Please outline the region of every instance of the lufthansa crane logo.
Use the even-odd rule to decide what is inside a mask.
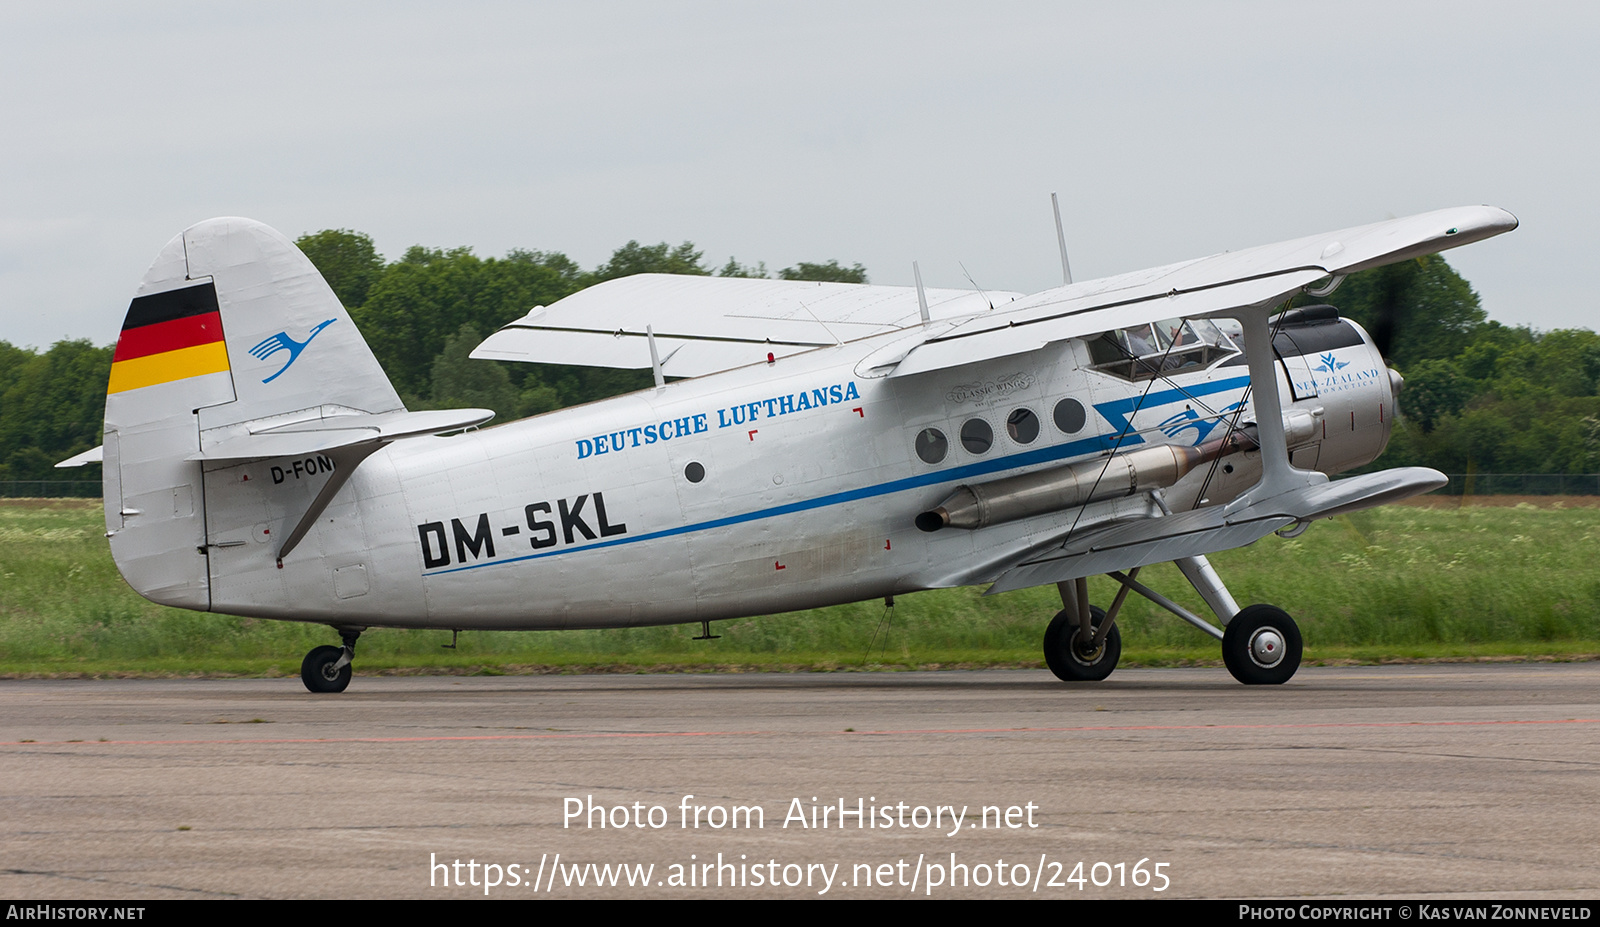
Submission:
[[[312,328],[304,342],[297,341],[290,337],[285,330],[265,339],[250,349],[250,354],[259,359],[264,360],[273,355],[283,351],[289,351],[288,360],[279,370],[261,382],[268,383],[275,379],[290,367],[319,332],[337,320],[329,319]]]

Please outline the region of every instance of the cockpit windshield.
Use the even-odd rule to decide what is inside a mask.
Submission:
[[[1237,337],[1243,327],[1233,319],[1181,319],[1175,318],[1107,332],[1087,340],[1094,368],[1130,380],[1144,380],[1166,372],[1203,369],[1240,351],[1230,333]]]

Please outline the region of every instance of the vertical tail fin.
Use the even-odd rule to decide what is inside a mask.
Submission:
[[[207,448],[271,424],[344,414],[404,411],[402,403],[348,315],[312,263],[283,235],[252,220],[222,217],[194,225],[166,244],[137,289],[116,345],[106,404],[104,470],[107,529],[114,557],[124,577],[140,594],[164,604],[201,609],[211,607],[202,462],[194,458]]]

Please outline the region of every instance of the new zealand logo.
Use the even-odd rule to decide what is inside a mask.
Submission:
[[[282,351],[289,351],[289,358],[282,368],[261,382],[268,383],[275,379],[290,367],[305,348],[318,333],[337,319],[329,319],[312,328],[304,342],[296,341],[287,335],[286,331],[278,333],[265,339],[250,349],[249,354],[262,360]]]
[[[1314,368],[1317,372],[1332,373],[1344,367],[1349,365],[1349,362],[1341,362],[1336,359],[1333,353],[1319,355],[1318,359],[1322,361],[1322,365]]]

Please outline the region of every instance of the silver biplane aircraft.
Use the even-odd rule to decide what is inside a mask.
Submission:
[[[1205,555],[1443,485],[1433,469],[1404,468],[1328,480],[1379,456],[1393,427],[1400,381],[1363,330],[1327,306],[1278,311],[1290,296],[1326,294],[1344,275],[1481,240],[1516,227],[1512,214],[1488,206],[1451,209],[1025,294],[769,280],[643,275],[608,281],[531,312],[484,340],[474,358],[654,369],[655,388],[480,431],[489,410],[407,411],[345,310],[309,260],[278,232],[245,218],[209,219],[171,239],[138,287],[118,340],[108,389],[103,450],[106,529],[119,571],[140,595],[170,606],[331,625],[344,641],[307,654],[301,678],[314,693],[345,690],[359,633],[368,628],[578,629],[708,622],[972,584],[997,592],[1056,583],[1064,606],[1044,630],[1045,661],[1061,680],[1104,680],[1120,658],[1117,614],[1130,590],[1155,601],[1220,640],[1227,668],[1243,683],[1284,683],[1299,667],[1302,639],[1291,616],[1269,604],[1237,605]],[[1196,616],[1137,580],[1140,567],[1173,561],[1218,619]],[[1085,578],[1101,573],[1122,584],[1106,610],[1089,604]]]

